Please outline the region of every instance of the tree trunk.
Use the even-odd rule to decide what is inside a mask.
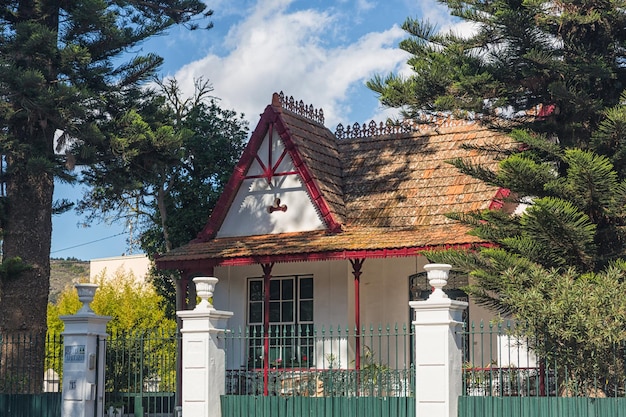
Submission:
[[[52,174],[41,169],[36,171],[25,167],[25,162],[7,159],[8,169],[11,173],[7,181],[7,210],[4,227],[3,246],[3,266],[11,265],[12,259],[21,259],[22,266],[26,269],[14,271],[5,269],[0,281],[0,335],[5,338],[29,341],[32,337],[41,341],[45,340],[50,273],[51,214],[54,183]],[[43,384],[45,343],[25,343],[2,345],[0,352],[1,357],[0,378],[10,377],[13,382],[17,376],[20,383],[17,389],[22,392],[40,392]]]

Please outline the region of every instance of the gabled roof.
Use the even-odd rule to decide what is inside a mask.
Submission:
[[[466,246],[484,242],[467,233],[468,227],[446,218],[445,213],[489,209],[503,195],[501,190],[461,173],[447,161],[458,158],[492,167],[498,162],[472,148],[476,146],[511,146],[516,142],[506,135],[473,122],[445,119],[434,125],[391,127],[380,124],[356,125],[343,128],[340,124],[335,135],[323,125],[323,112],[281,96],[274,95],[272,104],[266,108],[232,177],[205,227],[195,240],[162,256],[157,261],[159,268],[197,268],[200,264],[217,265],[236,265],[283,261],[297,261],[367,257],[412,256],[424,250],[444,246]],[[230,237],[215,237],[240,185],[270,125],[277,129],[309,195],[324,219],[326,230]]]
[[[345,209],[342,196],[341,173],[341,164],[334,135],[323,126],[323,112],[316,115],[314,110],[308,110],[308,117],[301,115],[307,113],[300,103],[300,115],[283,107],[281,96],[274,94],[272,102],[261,115],[260,120],[247,145],[207,224],[194,242],[207,241],[214,238],[226,215],[246,173],[255,159],[260,146],[271,125],[276,128],[306,187],[310,196],[324,219],[329,230],[339,231],[345,215]],[[298,106],[294,104],[292,99],[291,108],[297,110]]]

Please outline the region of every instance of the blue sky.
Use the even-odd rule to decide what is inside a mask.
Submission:
[[[399,27],[408,16],[426,18],[444,30],[467,31],[467,27],[456,24],[445,7],[433,0],[207,0],[207,4],[214,12],[212,19],[214,27],[207,31],[191,31],[176,27],[166,34],[150,40],[128,54],[155,52],[165,58],[161,76],[175,76],[186,93],[193,92],[193,80],[202,77],[210,81],[214,89],[212,94],[219,99],[221,106],[244,114],[253,130],[259,115],[270,102],[272,93],[282,91],[287,95],[324,110],[326,126],[333,130],[338,123],[349,124],[384,120],[395,113],[380,107],[375,94],[363,85],[375,74],[406,73],[406,54],[396,46],[406,35]],[[52,257],[73,257],[85,260],[128,254],[128,232],[121,224],[93,224],[88,227],[80,226],[81,220],[73,211],[53,218]],[[78,199],[83,191],[66,185],[56,185],[56,198]]]

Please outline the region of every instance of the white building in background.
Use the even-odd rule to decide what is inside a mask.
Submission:
[[[151,266],[151,260],[144,254],[138,254],[104,258],[99,258],[90,260],[90,282],[94,282],[104,271],[105,278],[109,278],[119,272],[132,272],[136,279],[141,281],[145,281]]]

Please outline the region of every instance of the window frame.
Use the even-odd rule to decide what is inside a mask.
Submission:
[[[313,326],[315,314],[315,303],[314,278],[313,274],[297,274],[272,277],[270,282],[279,281],[279,298],[270,299],[270,303],[278,303],[280,321],[269,321],[270,351],[270,367],[304,367],[308,368],[313,366],[314,357]],[[259,353],[263,343],[263,328],[266,311],[265,310],[264,277],[251,277],[246,280],[246,327],[248,331],[248,368],[259,368],[264,363]],[[292,302],[292,320],[283,322],[283,302]],[[251,321],[251,304],[261,304],[260,321]],[[252,300],[252,286],[253,282],[259,282],[261,286],[260,299]],[[302,312],[302,302],[310,303],[310,320],[301,320]],[[291,299],[284,298],[284,281],[292,281]],[[305,280],[310,280],[310,297],[302,297],[302,285]],[[293,357],[287,358],[282,357],[289,354]]]

